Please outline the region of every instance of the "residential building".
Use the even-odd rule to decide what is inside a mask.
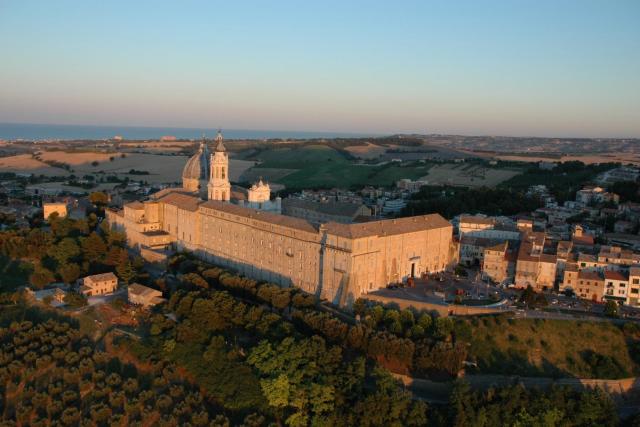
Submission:
[[[516,259],[517,259],[516,253],[510,246],[508,240],[486,248],[485,247],[482,267],[483,278],[491,280],[496,283],[503,283],[513,279],[515,272]]]
[[[554,288],[556,279],[556,254],[545,253],[545,234],[541,232],[532,232],[525,235],[518,251],[514,283],[516,287],[523,288],[531,286],[538,291]]]
[[[597,180],[600,184],[604,185],[611,184],[616,182],[629,181],[636,182],[640,174],[640,170],[635,167],[624,166],[604,172],[598,176]]]
[[[629,286],[628,285],[628,278],[625,273],[617,271],[605,270],[604,273],[605,288],[604,293],[604,299],[623,303],[627,302]]]
[[[640,306],[640,267],[631,267],[629,270],[629,278],[628,283],[629,287],[627,295],[627,304],[634,306]]]
[[[579,284],[578,275],[579,277],[579,270],[576,264],[571,263],[566,265],[564,269],[563,281],[559,287],[562,292],[568,291],[572,291],[578,294]]]
[[[601,302],[604,294],[604,279],[601,273],[596,271],[579,271],[577,289],[573,289],[579,297],[583,299],[588,299],[597,302]]]
[[[166,301],[162,296],[162,292],[158,290],[136,283],[129,285],[127,289],[128,300],[130,304],[140,305],[144,307],[149,307],[157,305]]]
[[[51,214],[55,213],[61,218],[66,217],[68,213],[67,203],[62,202],[58,203],[43,203],[43,217],[46,221]]]
[[[117,289],[118,279],[113,273],[109,272],[85,277],[81,281],[80,292],[88,297],[108,294],[112,293]]]
[[[606,191],[601,187],[587,186],[580,190],[576,194],[576,201],[580,203],[584,206],[596,203],[601,203],[612,202],[616,204],[619,202],[619,196],[614,193],[610,193]]]
[[[383,215],[397,215],[405,208],[407,204],[405,200],[401,198],[396,199],[383,200],[382,210]]]
[[[419,191],[423,186],[428,185],[428,181],[424,180],[419,180],[413,181],[410,179],[402,179],[396,182],[396,186],[398,189],[407,191],[410,193],[415,193]]]
[[[461,215],[459,219],[458,228],[458,232],[461,237],[469,233],[473,233],[482,230],[493,229],[496,223],[494,218],[489,217],[477,215],[472,216],[470,215]]]

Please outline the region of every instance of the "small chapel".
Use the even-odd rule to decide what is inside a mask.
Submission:
[[[229,175],[229,157],[224,143],[222,134],[219,130],[214,140],[213,154],[209,152],[206,140],[203,138],[197,151],[187,162],[183,170],[182,177],[183,190],[197,195],[204,200],[213,200],[227,202],[246,207],[281,214],[281,197],[271,198],[271,190],[269,184],[260,179],[249,188],[245,188],[237,185],[231,185]]]

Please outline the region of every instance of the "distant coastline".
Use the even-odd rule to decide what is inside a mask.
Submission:
[[[0,139],[11,140],[76,140],[80,139],[95,140],[110,139],[117,135],[133,140],[156,139],[166,135],[174,136],[180,139],[200,139],[203,133],[213,137],[218,130],[214,128],[149,127],[139,126],[103,126],[81,125],[36,124],[16,123],[0,123]],[[226,139],[269,139],[292,138],[308,139],[315,138],[358,137],[377,136],[374,134],[367,134],[332,132],[320,132],[260,130],[222,129]]]

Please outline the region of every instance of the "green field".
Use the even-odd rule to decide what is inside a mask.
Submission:
[[[355,164],[344,155],[330,147],[317,145],[303,147],[281,148],[270,150],[266,150],[256,154],[251,160],[261,161],[257,169],[295,169],[296,171],[284,176],[276,177],[273,181],[284,185],[288,188],[303,188],[358,187],[366,185],[391,185],[400,179],[405,178],[415,179],[427,175],[430,165],[422,164],[403,167],[394,163],[377,166]]]
[[[471,331],[469,352],[471,357],[476,359],[480,372],[512,375],[592,378],[624,378],[638,375],[640,369],[637,351],[640,337],[639,328],[634,324],[627,324],[624,328],[609,322],[592,322],[532,319],[508,319],[501,317],[491,318],[487,317],[459,321],[458,326],[467,324]]]

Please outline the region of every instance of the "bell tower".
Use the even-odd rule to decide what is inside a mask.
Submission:
[[[223,143],[223,137],[221,131],[218,131],[215,141],[215,145],[214,154],[211,155],[210,174],[208,185],[208,200],[230,201],[231,186],[228,175],[229,170],[228,165],[228,155],[225,147]]]

